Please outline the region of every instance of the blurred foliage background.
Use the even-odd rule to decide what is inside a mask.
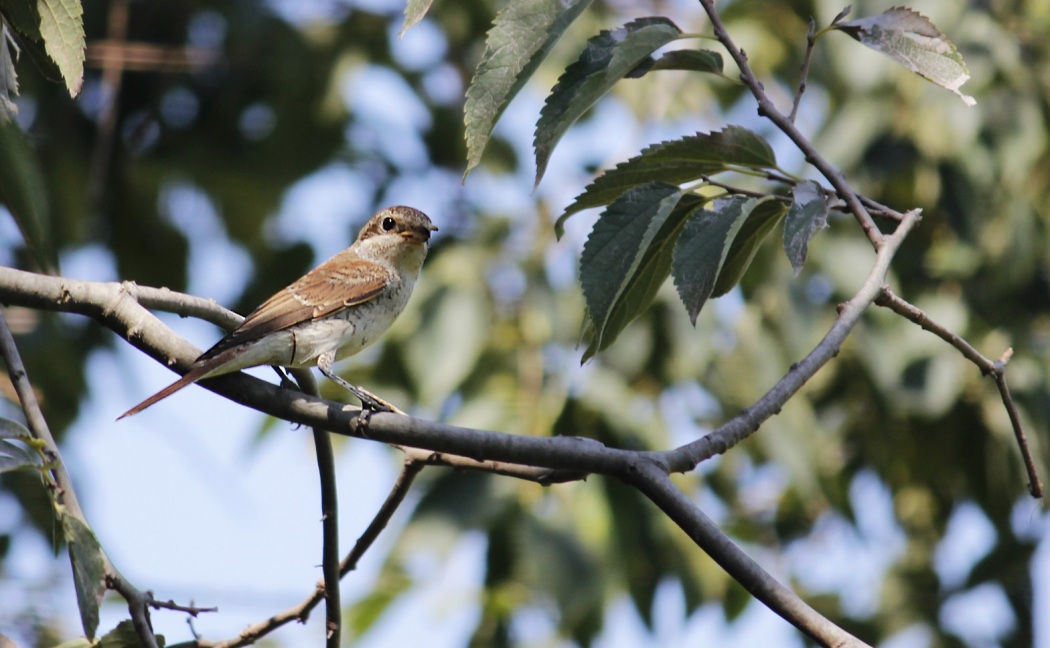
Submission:
[[[697,437],[754,401],[817,342],[869,268],[873,253],[852,220],[838,217],[811,244],[809,264],[796,279],[774,239],[766,244],[739,288],[704,311],[693,330],[670,285],[610,349],[579,368],[583,304],[575,274],[579,250],[594,215],[574,218],[563,241],[555,242],[552,221],[597,172],[659,140],[739,122],[771,138],[783,167],[805,175],[802,157],[755,115],[753,101],[737,83],[670,71],[623,83],[565,137],[540,188],[532,194],[531,130],[544,96],[590,35],[644,15],[667,15],[686,31],[711,32],[697,2],[597,2],[569,31],[539,75],[507,111],[482,164],[463,182],[462,98],[500,2],[438,2],[424,21],[399,40],[402,5],[395,1],[109,1],[84,4],[90,69],[77,100],[22,56],[20,118],[44,173],[51,239],[61,271],[81,278],[131,281],[213,296],[242,313],[340,248],[375,208],[397,202],[427,208],[442,230],[410,309],[353,379],[420,414],[459,424],[520,434],[579,434],[621,447],[665,448]],[[873,644],[1032,646],[1038,612],[1035,552],[1048,534],[1045,512],[1030,500],[1005,411],[992,384],[940,340],[889,312],[870,312],[833,363],[746,443],[678,480],[722,527],[830,618]],[[864,194],[900,210],[923,207],[924,219],[895,260],[892,279],[901,294],[994,358],[1014,347],[1008,376],[1046,477],[1050,404],[1050,157],[1050,2],[1043,0],[936,2],[911,2],[959,46],[974,77],[964,89],[979,101],[974,109],[837,33],[821,39],[799,125]],[[352,603],[348,618],[360,633],[414,584],[405,563],[422,540],[476,530],[486,538],[485,577],[472,645],[522,645],[528,619],[540,614],[564,638],[585,646],[599,634],[610,602],[626,593],[643,621],[651,622],[658,587],[679,590],[686,615],[713,604],[732,621],[754,602],[636,492],[602,478],[547,489],[486,476],[434,471],[424,482],[410,522],[385,560],[383,583],[369,599]],[[123,343],[89,321],[9,310],[50,423],[59,435],[79,416],[78,405],[107,378],[86,372],[88,355]],[[735,0],[723,6],[724,19],[776,102],[787,106],[797,80],[809,16],[825,25],[843,6],[830,1]],[[12,474],[0,483],[22,512],[0,526],[0,577],[10,539],[18,533],[52,534],[48,507],[32,474]],[[53,621],[27,598],[6,603],[0,618],[42,646],[54,643]],[[10,217],[0,212],[0,263],[36,269]],[[888,9],[892,2],[856,2],[854,18]],[[997,610],[986,624],[975,610]],[[9,399],[0,414],[17,415]]]

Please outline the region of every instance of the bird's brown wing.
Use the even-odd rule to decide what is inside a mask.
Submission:
[[[239,344],[259,339],[270,333],[331,314],[348,307],[366,302],[379,296],[389,284],[389,272],[377,264],[356,257],[347,257],[344,251],[302,277],[292,284],[275,294],[248,315],[239,327],[223,338],[198,359],[205,360]]]

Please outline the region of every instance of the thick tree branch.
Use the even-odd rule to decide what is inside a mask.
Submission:
[[[756,598],[821,645],[842,648],[862,647],[867,645],[834,624],[820,614],[789,589],[772,577],[742,550],[675,485],[661,465],[648,461],[640,461],[623,477],[624,481],[637,488],[651,500],[721,567]]]

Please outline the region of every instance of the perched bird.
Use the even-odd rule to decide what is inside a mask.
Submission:
[[[133,415],[187,386],[203,379],[255,366],[268,365],[297,368],[316,365],[324,375],[351,391],[369,408],[389,409],[366,391],[349,384],[331,370],[335,361],[357,353],[377,340],[390,326],[406,305],[427,253],[430,234],[438,229],[424,213],[410,207],[394,206],[379,211],[366,223],[353,244],[274,295],[247,316],[239,326],[196,359],[192,367],[183,377],[122,414],[118,419]]]

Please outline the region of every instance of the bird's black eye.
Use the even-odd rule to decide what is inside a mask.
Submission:
[[[384,231],[389,231],[395,228],[396,222],[394,218],[388,216],[383,219],[382,223],[382,227]]]

